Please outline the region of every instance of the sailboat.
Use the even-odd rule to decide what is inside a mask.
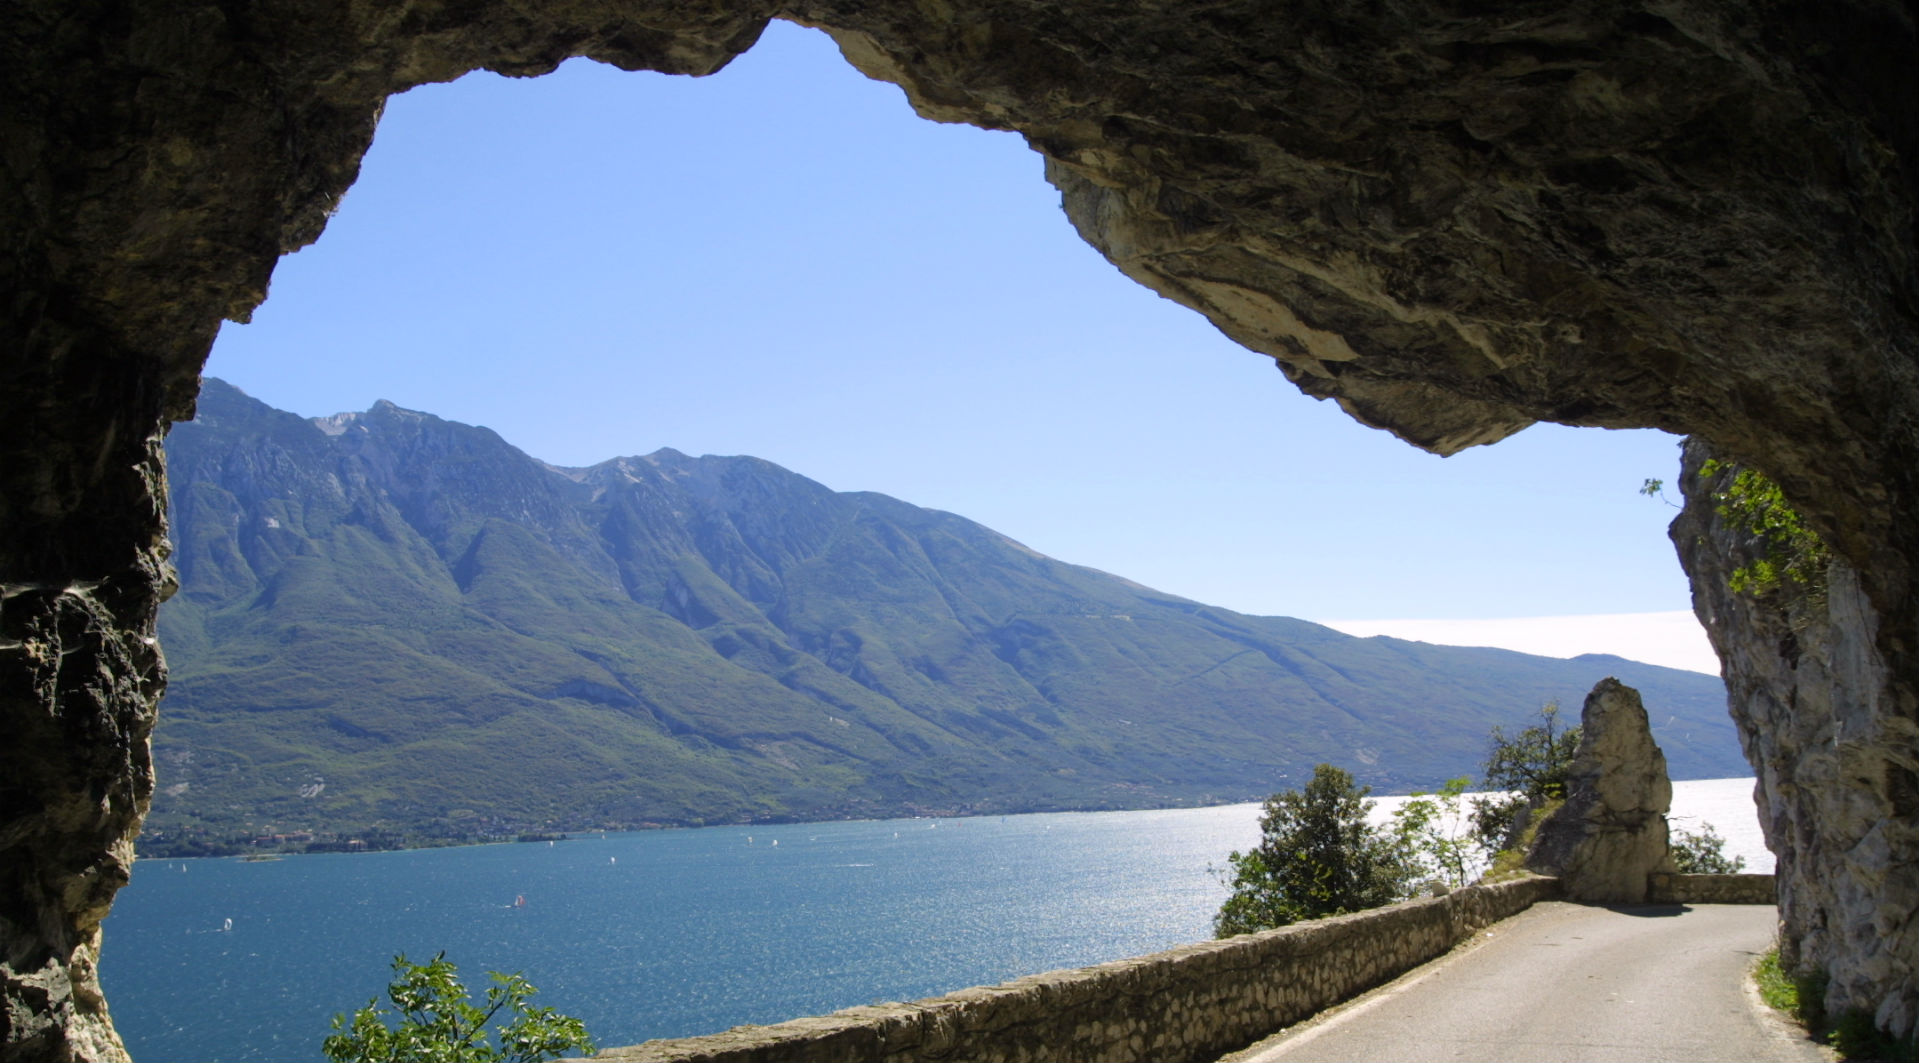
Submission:
[[[233,920],[229,917],[224,920],[224,924],[222,928],[222,932],[231,932],[233,928]]]
[[[526,900],[524,895],[516,895],[516,899],[513,906],[516,908],[524,908],[526,905]]]

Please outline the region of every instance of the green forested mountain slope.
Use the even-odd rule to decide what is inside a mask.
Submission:
[[[309,422],[208,380],[196,422],[176,426],[168,442],[179,591],[160,618],[172,679],[155,742],[160,781],[146,845],[167,852],[186,838],[309,830],[449,838],[547,829],[911,813],[1131,807],[1251,799],[1304,778],[1317,761],[1334,761],[1383,790],[1427,786],[1474,769],[1493,724],[1517,725],[1548,698],[1575,707],[1596,679],[1615,673],[1644,692],[1677,777],[1745,773],[1717,679],[1609,658],[1558,659],[1346,636],[1300,620],[1233,614],[1045,557],[973,522],[876,494],[838,493],[762,460],[659,453],[572,470],[544,466],[489,432],[381,403],[366,412]]]

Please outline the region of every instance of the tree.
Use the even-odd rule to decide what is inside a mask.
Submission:
[[[1474,837],[1462,835],[1467,817],[1461,812],[1465,793],[1471,784],[1470,778],[1460,777],[1448,781],[1435,793],[1415,793],[1394,812],[1391,835],[1400,852],[1402,862],[1414,876],[1448,888],[1462,888],[1475,876],[1480,862],[1472,853]]]
[[[1215,918],[1215,932],[1220,938],[1300,921],[1380,906],[1401,899],[1414,872],[1394,840],[1366,822],[1369,788],[1356,786],[1348,772],[1320,763],[1306,789],[1276,793],[1267,799],[1260,822],[1262,837],[1258,847],[1243,853],[1234,850],[1228,857],[1230,876],[1221,873],[1232,891]]]
[[[1670,836],[1669,851],[1677,871],[1683,874],[1737,874],[1745,868],[1745,858],[1738,856],[1727,857],[1724,852],[1725,840],[1710,823],[1702,824],[1699,833],[1676,829]]]
[[[1534,813],[1550,803],[1564,800],[1571,765],[1581,739],[1581,728],[1577,725],[1560,730],[1557,719],[1561,709],[1556,701],[1549,701],[1539,709],[1540,723],[1527,727],[1509,738],[1500,726],[1493,727],[1484,773],[1484,787],[1507,795],[1474,798],[1471,816],[1475,841],[1489,855],[1511,847]]]
[[[1541,802],[1565,797],[1569,771],[1581,737],[1581,728],[1576,725],[1560,731],[1557,724],[1560,707],[1556,701],[1549,701],[1539,709],[1540,723],[1526,728],[1509,739],[1498,725],[1491,732],[1484,784],[1488,789],[1514,791],[1529,799]]]
[[[595,1051],[582,1022],[544,1007],[528,1007],[525,1001],[537,991],[521,975],[490,972],[494,984],[486,990],[485,1008],[471,1003],[454,967],[441,953],[425,965],[410,964],[402,953],[393,960],[395,976],[386,993],[400,1015],[397,1027],[389,1027],[375,997],[351,1017],[336,1013],[331,1026],[336,1032],[324,1040],[322,1050],[331,1063],[533,1063],[576,1050],[583,1055]],[[503,1011],[513,1020],[490,1031],[487,1024]]]

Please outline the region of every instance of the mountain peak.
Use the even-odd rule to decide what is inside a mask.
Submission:
[[[348,411],[310,418],[309,422],[329,437],[339,437],[356,427],[362,432],[369,432],[369,425],[396,424],[426,425],[431,424],[454,424],[431,414],[402,407],[386,399],[378,399],[365,411]]]
[[[311,422],[323,433],[328,436],[339,436],[343,434],[358,421],[361,415],[353,412],[343,412],[327,416],[311,418]]]
[[[435,838],[514,830],[914,813],[1117,807],[1251,799],[1288,784],[1320,761],[1347,762],[1367,750],[1365,782],[1390,790],[1425,786],[1471,769],[1492,726],[1509,725],[1547,699],[1571,700],[1624,662],[1584,663],[1428,646],[1415,656],[1296,620],[1238,616],[1040,555],[967,519],[870,493],[841,493],[761,458],[687,455],[669,448],[572,470],[539,463],[487,430],[381,402],[366,411],[308,420],[210,384],[202,421],[177,427],[167,440],[180,592],[160,615],[173,675],[154,756],[167,772],[148,824],[155,831],[233,830],[261,821],[348,832],[387,822]],[[1645,698],[1679,721],[1659,736],[1676,775],[1731,774],[1739,757],[1718,680],[1646,668]],[[323,796],[284,785],[292,777],[326,779]]]
[[[443,419],[432,414],[403,407],[385,399],[379,399],[365,412],[365,416],[416,422],[442,422]]]

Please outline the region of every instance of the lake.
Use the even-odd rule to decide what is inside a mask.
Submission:
[[[581,1018],[601,1046],[697,1034],[888,1000],[914,999],[1027,974],[1144,954],[1206,937],[1225,890],[1207,869],[1258,840],[1258,804],[1198,809],[843,822],[593,835],[564,841],[381,853],[301,856],[255,863],[237,859],[141,861],[107,922],[101,969],[114,1020],[135,1059],[316,1060],[331,1017],[383,991],[395,952],[423,961],[444,950],[470,988],[486,984],[486,970],[521,971],[540,991],[533,1001]],[[1711,822],[1753,871],[1771,871],[1751,801],[1752,779],[1675,783],[1674,825],[1687,830]],[[1399,799],[1384,798],[1375,814],[1383,817]]]

